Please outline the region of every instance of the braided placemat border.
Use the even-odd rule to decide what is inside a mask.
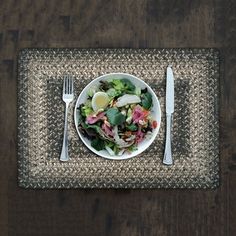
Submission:
[[[214,49],[24,49],[19,53],[18,74],[18,180],[19,186],[27,188],[216,188],[219,184],[219,52]],[[163,116],[160,132],[154,142],[149,149],[137,157],[122,161],[116,161],[106,160],[91,153],[81,142],[76,133],[71,112],[69,123],[70,152],[71,160],[65,164],[59,161],[59,154],[61,146],[63,123],[63,114],[64,105],[61,99],[62,76],[69,73],[76,77],[75,85],[77,96],[86,84],[98,76],[109,72],[124,72],[133,74],[144,80],[153,88],[160,100]],[[174,69],[176,98],[175,103],[175,111],[173,131],[173,150],[175,161],[174,166],[164,166],[161,161],[163,156],[165,129],[165,69],[168,64],[172,64]]]

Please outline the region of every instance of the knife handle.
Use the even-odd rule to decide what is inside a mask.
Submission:
[[[174,164],[173,163],[172,153],[171,148],[171,133],[172,119],[172,115],[168,115],[167,113],[166,118],[166,136],[165,149],[163,161],[163,164],[170,165]]]

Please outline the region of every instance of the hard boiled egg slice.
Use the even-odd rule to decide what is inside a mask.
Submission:
[[[107,94],[104,92],[97,92],[93,95],[92,102],[92,107],[94,111],[98,111],[100,109],[104,109],[108,106],[109,102],[109,98]]]

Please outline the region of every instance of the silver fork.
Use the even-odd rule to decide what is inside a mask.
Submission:
[[[67,75],[67,76],[64,77],[63,90],[63,94],[62,98],[66,105],[65,110],[65,118],[64,129],[63,144],[61,153],[60,158],[61,161],[67,161],[69,160],[68,149],[68,121],[67,123],[68,109],[69,105],[73,100],[74,94],[74,90],[73,79],[72,77]]]

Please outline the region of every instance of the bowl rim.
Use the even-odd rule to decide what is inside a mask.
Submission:
[[[107,73],[99,76],[91,80],[82,90],[77,98],[74,109],[74,124],[78,135],[81,140],[86,147],[94,153],[99,156],[109,160],[126,160],[139,155],[143,152],[148,149],[155,139],[159,133],[161,124],[162,114],[159,100],[152,88],[144,81],[140,79],[134,75],[127,73],[119,72],[115,72],[113,73]],[[145,85],[148,89],[148,90],[152,92],[152,95],[154,95],[160,115],[159,124],[155,133],[150,139],[149,144],[147,147],[137,153],[133,152],[125,157],[121,157],[124,155],[118,156],[119,155],[112,156],[108,154],[106,156],[101,153],[88,144],[84,141],[85,136],[84,138],[82,135],[79,131],[78,126],[76,123],[77,111],[78,104],[81,97],[85,90],[89,88],[92,84],[98,81],[102,80],[102,78],[109,76],[115,76],[113,75],[126,76],[131,77],[139,81]]]

